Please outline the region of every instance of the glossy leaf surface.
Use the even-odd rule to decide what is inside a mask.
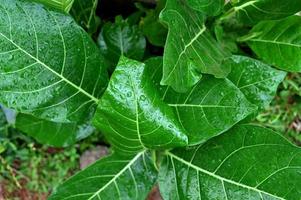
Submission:
[[[194,9],[204,13],[207,15],[211,16],[215,16],[219,14],[222,10],[224,6],[225,2],[224,0],[187,0],[188,5]]]
[[[231,3],[232,1],[234,7],[233,7],[232,11],[236,13],[239,19],[243,22],[249,24],[255,24],[258,22],[265,20],[274,20],[284,18],[293,15],[301,10],[301,0],[285,0],[287,1],[279,0],[231,0]]]
[[[158,86],[162,98],[173,110],[181,124],[187,132],[190,145],[198,144],[207,140],[224,132],[256,110],[256,106],[252,105],[246,98],[242,92],[230,81],[225,79],[217,79],[212,76],[206,75],[190,90],[186,93],[178,93],[174,91],[169,87],[163,87],[158,84],[162,76],[162,58],[151,58],[146,63],[147,69],[149,76],[153,78],[153,84]]]
[[[75,0],[32,0],[40,3],[41,3],[52,8],[54,8],[61,11],[68,12],[71,8],[73,4],[73,1]]]
[[[104,60],[100,54],[97,47],[85,32],[75,23],[71,17],[64,14],[47,9],[38,4],[23,1],[11,0],[1,0],[0,3],[0,72],[0,102],[7,107],[13,108],[21,112],[34,114],[37,117],[59,122],[84,121],[91,111],[95,110],[95,105],[107,82],[107,72],[104,71]]]
[[[74,2],[72,8],[70,12],[75,19],[81,26],[87,30],[87,32],[92,33],[96,32],[99,24],[100,24],[100,19],[97,18],[95,13],[97,8],[98,2],[98,0],[74,0]]]
[[[133,156],[122,156],[115,154],[100,160],[95,163],[81,172],[72,177],[56,189],[50,197],[49,200],[96,200],[103,199],[138,200],[145,199],[156,180],[157,174],[149,154],[144,151]]]
[[[137,60],[141,60],[143,58],[146,45],[146,41],[142,33],[139,29],[137,25],[130,25],[127,21],[122,19],[122,17],[118,16],[114,23],[109,22],[104,25],[100,34],[98,38],[98,43],[100,47],[102,53],[105,57],[110,63],[112,67],[115,67],[121,55]]]
[[[246,199],[295,200],[299,200],[301,195],[301,185],[299,184],[301,180],[301,149],[292,145],[280,135],[268,129],[251,125],[240,125],[231,130],[227,133],[211,140],[206,144],[187,149],[179,149],[167,153],[166,159],[161,167],[159,176],[160,190],[165,200],[193,199],[197,200],[202,199],[237,200]]]
[[[221,65],[223,59],[229,55],[226,52],[222,50],[220,46],[210,34],[210,33],[204,25],[205,15],[190,8],[185,1],[180,1],[168,0],[165,9],[161,12],[160,19],[169,26],[169,30],[164,52],[163,65],[163,76],[161,84],[170,86],[175,90],[179,92],[185,92],[188,90],[201,79],[201,73],[211,74],[219,78],[226,77],[231,70]]]
[[[187,143],[187,137],[184,130],[179,123],[172,109],[162,101],[148,74],[144,74],[145,64],[122,57],[117,67],[112,76],[108,87],[101,99],[94,119],[95,126],[100,129],[115,148],[121,152],[133,153],[146,148],[166,148],[180,146],[185,146]]]
[[[232,81],[244,94],[247,99],[253,104],[258,106],[259,110],[261,110],[267,107],[275,96],[278,87],[280,83],[285,79],[286,73],[282,71],[277,70],[257,60],[248,57],[240,56],[232,56],[223,64],[228,65],[233,69],[227,78]]]
[[[301,16],[293,16],[283,20],[275,21],[266,21],[262,22],[257,25],[251,30],[250,34],[244,37],[243,40],[246,41],[251,48],[260,58],[266,62],[279,68],[288,71],[297,72],[301,72]]]
[[[81,125],[76,124],[78,123],[58,123],[37,118],[33,116],[24,114],[18,114],[16,121],[15,127],[19,130],[36,139],[39,143],[56,147],[65,147],[71,145],[75,143],[79,140],[87,137],[92,134],[96,130],[88,123]]]

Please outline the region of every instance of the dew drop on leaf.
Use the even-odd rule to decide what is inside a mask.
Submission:
[[[132,96],[132,92],[128,92],[126,95],[127,97],[131,97]]]
[[[145,95],[141,95],[140,98],[141,101],[145,101],[146,100],[146,96]]]

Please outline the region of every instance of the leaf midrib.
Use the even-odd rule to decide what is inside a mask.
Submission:
[[[234,11],[236,12],[240,10],[244,10],[246,7],[256,5],[254,4],[260,1],[258,0],[252,0],[254,1],[250,1],[239,6],[237,6],[233,7]]]
[[[180,53],[174,65],[173,69],[169,72],[168,76],[164,79],[164,81],[169,79],[177,67],[179,62],[181,59],[181,58],[186,52],[189,47],[193,45],[192,44],[208,29],[206,27],[203,23],[203,25],[199,31],[190,41],[190,42],[185,45],[183,50]]]
[[[183,103],[185,104],[168,104],[169,106],[174,107],[192,107],[207,108],[241,108],[243,107],[237,106],[230,106],[214,105],[209,105],[193,104],[187,104]],[[252,107],[247,107],[250,108],[254,108]],[[245,105],[244,108],[246,107]]]
[[[118,179],[124,172],[130,168],[132,164],[136,162],[140,157],[141,156],[146,152],[145,151],[138,153],[132,160],[117,173],[111,180],[97,191],[87,200],[91,200],[98,195],[110,185],[116,181],[116,179]]]
[[[273,40],[259,39],[251,39],[248,41],[255,42],[270,43],[280,45],[292,46],[293,47],[301,48],[301,44],[299,45],[300,44],[296,44],[285,42],[277,41]]]
[[[211,172],[197,166],[179,157],[172,153],[167,151],[166,154],[166,155],[171,157],[173,160],[173,158],[194,169],[217,179],[234,185],[242,187],[247,189],[252,190],[259,193],[265,194],[278,199],[283,200],[287,200],[281,197],[276,196],[267,192],[250,186],[240,183],[234,181],[229,179],[227,179]]]
[[[76,89],[80,92],[82,93],[91,99],[95,102],[98,103],[99,100],[97,98],[90,94],[86,91],[69,80],[67,79],[63,76],[54,70],[43,62],[37,58],[33,56],[17,44],[12,40],[6,36],[2,33],[0,31],[0,36],[1,36],[11,43],[17,48],[31,58],[36,61],[36,62],[44,67],[55,75]]]

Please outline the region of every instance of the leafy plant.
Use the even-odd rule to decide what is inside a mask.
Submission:
[[[100,27],[95,14],[97,1],[87,1],[87,9],[79,9],[75,3],[70,15],[40,4],[22,0],[0,0],[0,102],[7,107],[14,109],[18,112],[15,127],[30,135],[42,143],[57,146],[67,146],[89,135],[96,129],[102,132],[112,148],[112,155],[100,160],[54,189],[49,199],[145,199],[152,187],[158,182],[163,199],[282,199],[299,200],[301,195],[301,150],[274,131],[253,123],[255,116],[270,104],[280,83],[284,80],[287,72],[300,72],[301,18],[295,14],[301,10],[301,2],[294,0],[283,1],[277,0],[233,0],[227,3],[221,0],[169,0],[160,2],[153,12],[147,11],[139,25],[133,24],[137,15],[124,19],[117,16],[115,22],[107,22],[102,27],[96,44],[91,38]],[[165,42],[163,53],[159,56],[151,51]],[[146,35],[144,30],[153,30],[153,27],[163,27],[160,31]]]

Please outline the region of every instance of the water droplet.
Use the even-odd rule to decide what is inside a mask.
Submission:
[[[8,55],[8,60],[10,61],[14,59],[14,56],[11,54]]]
[[[146,96],[145,95],[141,95],[140,98],[141,101],[145,101],[146,100]]]
[[[128,92],[126,95],[127,97],[131,97],[132,96],[132,92]]]

